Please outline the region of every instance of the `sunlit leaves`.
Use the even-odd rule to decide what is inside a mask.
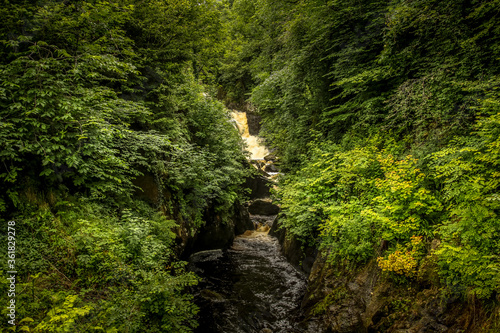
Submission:
[[[499,269],[498,257],[499,253],[500,225],[498,214],[500,207],[497,192],[500,185],[498,132],[500,127],[497,113],[479,121],[476,125],[476,132],[474,136],[458,141],[455,147],[446,149],[432,155],[432,164],[436,177],[442,184],[445,203],[449,208],[443,225],[439,229],[439,233],[446,243],[438,252],[441,277],[448,283],[455,286],[461,286],[479,297],[488,298],[493,292],[498,291]]]
[[[409,239],[411,235],[430,235],[430,222],[429,217],[442,210],[441,203],[423,185],[424,175],[416,166],[416,160],[408,155],[404,160],[396,161],[392,155],[387,156],[379,155],[379,159],[381,167],[384,172],[384,178],[375,180],[379,195],[372,200],[376,206],[376,213],[371,215],[380,222],[383,229],[382,238],[388,240],[405,240]]]

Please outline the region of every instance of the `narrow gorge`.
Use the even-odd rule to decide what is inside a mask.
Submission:
[[[228,248],[201,251],[191,255],[189,259],[189,268],[203,279],[195,291],[195,302],[200,308],[200,327],[194,332],[205,333],[232,332],[238,333],[257,332],[269,333],[274,332],[297,332],[296,327],[297,319],[300,313],[300,303],[306,289],[306,276],[290,264],[280,252],[280,246],[276,238],[268,234],[279,211],[279,207],[271,203],[268,187],[273,186],[273,178],[278,172],[273,163],[275,158],[269,152],[258,136],[259,123],[257,119],[249,126],[246,112],[232,111],[232,120],[246,144],[250,154],[249,162],[256,171],[247,183],[252,192],[244,208],[249,211],[249,218],[254,227],[237,236]]]

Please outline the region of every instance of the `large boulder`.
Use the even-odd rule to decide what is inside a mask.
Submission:
[[[277,159],[276,155],[272,153],[267,155],[264,158],[265,161],[276,161]]]
[[[233,206],[233,212],[229,219],[223,219],[215,211],[213,207],[207,209],[204,215],[205,224],[198,229],[192,237],[192,232],[185,232],[189,236],[181,238],[183,247],[181,251],[183,259],[195,252],[207,250],[220,249],[225,249],[231,246],[236,235],[242,234],[247,230],[253,230],[256,228],[250,218],[247,208],[238,203]],[[185,229],[189,229],[187,226]]]
[[[206,211],[204,218],[205,223],[196,233],[192,240],[192,244],[191,249],[186,249],[191,253],[200,251],[216,249],[224,249],[230,247],[235,237],[235,225],[233,219],[224,220],[211,208]]]
[[[235,210],[234,214],[232,218],[234,222],[234,226],[235,236],[240,235],[244,233],[248,230],[254,230],[255,226],[253,222],[251,221],[249,213],[247,207],[245,207],[239,204],[238,204],[236,205],[235,206]]]
[[[269,163],[264,166],[264,171],[267,173],[273,173],[278,172],[277,166],[272,163]]]
[[[269,199],[256,199],[252,201],[251,201],[248,208],[249,213],[253,215],[276,215],[278,214],[280,209],[278,205],[273,204],[271,200]]]
[[[339,333],[362,332],[422,333],[429,332],[479,332],[491,318],[477,300],[463,302],[458,293],[445,293],[436,285],[425,284],[418,280],[411,283],[399,284],[381,271],[375,259],[358,266],[344,266],[341,261],[329,261],[327,252],[321,252],[317,257],[310,272],[308,288],[301,305],[301,311],[307,319],[301,325],[304,332],[326,332]]]
[[[249,188],[251,191],[250,195],[250,199],[264,198],[268,198],[270,195],[270,187],[269,187],[272,183],[265,177],[261,175],[254,175],[247,178],[244,187]]]

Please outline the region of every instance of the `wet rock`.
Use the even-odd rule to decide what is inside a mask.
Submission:
[[[276,155],[274,154],[269,154],[267,155],[263,158],[267,161],[276,161],[277,159]]]
[[[258,171],[260,174],[261,175],[267,178],[271,177],[271,175],[267,172],[265,170],[259,169]]]
[[[262,225],[264,226],[259,226],[257,229],[257,231],[262,232],[268,232],[270,229],[271,228],[267,225]]]
[[[234,229],[235,235],[239,235],[244,233],[245,231],[250,230],[254,230],[255,226],[250,217],[247,207],[244,206],[236,203],[235,207],[235,211],[232,218],[234,222]]]
[[[481,317],[477,316],[479,304],[465,304],[457,297],[443,296],[437,287],[430,287],[426,289],[416,284],[400,285],[394,283],[382,274],[375,259],[356,269],[347,269],[341,265],[329,263],[326,259],[327,254],[323,253],[317,257],[310,274],[308,291],[303,299],[301,307],[309,321],[315,323],[318,332],[367,332],[371,333],[380,332],[394,333],[461,332],[476,332],[477,327],[471,326],[470,318],[475,317],[476,323],[481,323]]]
[[[181,252],[183,258],[195,252],[216,249],[225,249],[230,247],[236,235],[242,234],[247,230],[254,230],[255,226],[250,219],[248,211],[246,207],[236,203],[233,207],[233,212],[232,216],[224,221],[215,211],[213,207],[208,208],[205,212],[203,218],[206,223],[196,231],[194,237],[192,235],[182,242],[186,244]]]
[[[318,252],[315,248],[303,244],[298,239],[283,228],[279,227],[281,226],[278,216],[274,221],[268,235],[270,235],[277,238],[279,243],[281,246],[281,252],[291,264],[301,271],[308,274],[313,266]]]
[[[207,300],[212,301],[219,302],[224,301],[224,297],[220,294],[216,292],[212,291],[208,289],[205,289],[200,292],[200,296]]]
[[[261,124],[260,126],[261,118],[257,113],[251,111],[247,111],[246,114],[249,133],[251,135],[255,135],[255,136],[259,135]]]
[[[265,198],[270,197],[270,187],[269,187],[272,183],[263,175],[255,175],[246,179],[244,186],[245,188],[249,188],[251,191],[250,195],[250,199]]]
[[[271,228],[273,224],[277,216],[278,215],[250,215],[250,218],[253,224],[256,225],[267,225]]]
[[[250,160],[250,162],[256,169],[260,170],[265,166],[266,162],[264,159],[254,159]]]
[[[278,170],[276,166],[272,163],[271,163],[264,165],[264,171],[268,173],[270,172],[274,173],[279,171]]]
[[[224,297],[220,294],[208,289],[204,289],[200,292],[200,296],[207,300],[207,301],[218,302],[224,302]]]
[[[262,215],[277,215],[279,212],[279,207],[271,202],[271,200],[260,199],[256,199],[251,202],[248,208],[248,210],[250,214]]]
[[[287,232],[286,231],[284,228],[281,228],[281,225],[278,218],[276,218],[273,222],[269,235],[276,237],[282,246]]]
[[[378,277],[377,270],[374,275],[371,269],[376,269],[376,263],[369,263],[370,269],[360,271],[354,276],[345,272],[339,274],[339,269],[330,265],[327,260],[327,254],[323,253],[318,255],[314,263],[309,276],[309,287],[301,306],[304,312],[309,313],[316,312],[325,331],[338,333],[357,332],[367,332],[366,322],[371,320],[371,316],[367,312],[379,310],[377,306],[375,309],[370,308],[369,303],[373,296],[373,288],[374,283]],[[320,314],[317,309],[325,309]],[[375,332],[383,332],[386,330],[376,330]]]
[[[365,332],[361,318],[361,309],[352,301],[336,306],[331,306],[329,309],[330,318],[335,318],[335,320],[331,320],[330,329],[333,332],[345,333],[358,332]]]
[[[235,228],[233,220],[226,221],[222,221],[221,217],[215,213],[214,209],[208,209],[204,216],[205,224],[201,227],[193,238],[192,241],[191,253],[206,250],[228,248],[233,242],[235,235]]]

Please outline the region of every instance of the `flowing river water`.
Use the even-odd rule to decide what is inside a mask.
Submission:
[[[195,292],[195,302],[200,308],[198,333],[285,333],[302,332],[296,328],[295,318],[299,315],[300,303],[306,288],[306,276],[296,270],[280,252],[277,239],[267,234],[275,216],[253,216],[254,223],[267,219],[267,223],[256,230],[248,230],[242,235],[236,237],[232,246],[224,251],[220,249],[199,252],[191,254],[189,268],[202,278]],[[234,111],[232,114],[233,122],[246,142],[253,161],[267,163],[263,158],[270,152],[260,142],[260,138],[249,133],[246,113]]]
[[[227,250],[214,250],[198,252],[191,256],[190,263],[191,269],[203,279],[195,296],[195,300],[200,309],[199,328],[194,332],[205,333],[225,332],[229,333],[250,332],[274,333],[283,332],[300,332],[294,329],[294,320],[297,316],[301,299],[304,294],[306,285],[305,276],[300,273],[280,254],[277,239],[268,235],[267,232],[248,231],[243,235],[236,237],[232,247]]]

